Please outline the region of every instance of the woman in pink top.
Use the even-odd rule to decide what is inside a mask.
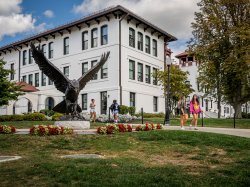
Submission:
[[[199,130],[197,128],[198,114],[202,112],[202,111],[200,107],[198,98],[196,94],[194,94],[192,100],[190,102],[190,113],[192,113],[193,117],[191,124],[194,125],[195,129],[195,130]]]

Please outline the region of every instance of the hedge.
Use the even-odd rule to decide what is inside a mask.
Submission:
[[[23,120],[28,121],[46,121],[47,119],[44,114],[38,113],[29,113],[31,114],[17,115],[1,115],[0,118],[0,122],[7,121],[25,121]]]

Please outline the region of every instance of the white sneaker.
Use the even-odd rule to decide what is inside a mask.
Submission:
[[[181,127],[181,130],[185,130],[185,128],[183,127]]]
[[[192,125],[193,124],[189,125],[189,129],[191,130],[192,129]]]

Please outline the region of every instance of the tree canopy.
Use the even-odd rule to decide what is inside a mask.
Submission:
[[[16,86],[14,82],[11,82],[7,79],[9,79],[9,75],[10,73],[14,73],[12,70],[4,69],[4,65],[7,63],[1,59],[0,60],[0,106],[7,105],[10,100],[17,100],[17,97],[23,93],[19,92],[20,88],[19,86]]]
[[[202,0],[198,5],[201,11],[195,13],[195,21],[192,25],[193,31],[193,37],[189,43],[190,48],[200,62],[199,71],[200,76],[199,76],[198,80],[202,86],[207,88],[208,93],[218,99],[218,108],[220,111],[220,103],[221,99],[233,106],[237,117],[241,117],[241,105],[250,100],[250,39],[250,0]]]
[[[180,69],[178,65],[171,65],[170,68],[170,108],[174,108],[172,107],[175,103],[175,102],[179,100],[182,95],[188,96],[186,95],[188,95],[194,91],[191,87],[191,85],[186,83],[188,76],[188,72],[185,72]],[[168,80],[168,71],[167,70],[163,71],[158,71],[156,76],[158,81],[159,81],[159,84],[162,85],[164,93],[164,95],[165,97],[167,92],[166,92],[165,88],[167,88]]]

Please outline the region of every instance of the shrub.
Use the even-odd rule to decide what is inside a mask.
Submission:
[[[23,119],[24,115],[2,115],[1,117],[0,115],[0,120],[1,122],[6,121],[23,121]]]
[[[15,133],[16,132],[16,128],[13,126],[0,125],[0,134],[8,134]]]
[[[54,113],[53,117],[52,115],[52,120],[55,121],[60,120],[58,119],[64,115],[65,114],[59,113]]]
[[[32,121],[43,121],[47,120],[47,119],[44,114],[40,113],[32,113],[28,114],[24,115],[24,116],[23,120]]]
[[[30,134],[33,135],[41,136],[52,135],[69,134],[73,134],[73,129],[65,127],[61,127],[52,125],[41,125],[37,126],[33,126],[31,129],[30,127]]]
[[[45,114],[47,116],[52,116],[56,113],[52,110],[46,109],[42,109],[44,110],[40,110],[40,113]]]
[[[164,118],[165,114],[163,113],[143,113],[144,118],[156,118],[156,117],[160,118]],[[137,114],[134,115],[138,117],[141,116],[141,113],[137,113]]]
[[[124,105],[120,105],[120,114],[128,114],[129,110],[129,107]]]
[[[135,114],[136,108],[134,107],[128,107],[128,111],[131,116],[134,116]]]

